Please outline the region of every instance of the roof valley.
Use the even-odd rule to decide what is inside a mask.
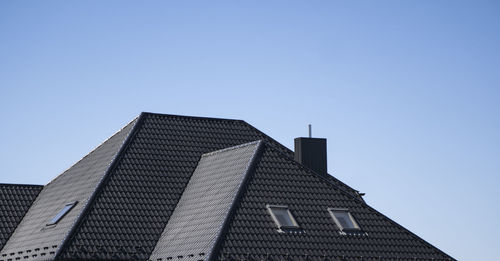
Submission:
[[[247,178],[251,171],[262,143],[257,141],[205,154],[200,158],[199,162],[184,191],[149,259],[153,260],[166,258],[181,257],[185,260],[206,260],[211,258],[223,232],[228,223],[228,218]]]
[[[27,193],[26,200],[33,202],[30,208],[27,202],[21,204],[17,216],[24,216],[9,239],[8,246],[1,252],[0,261],[33,260],[118,260],[209,261],[235,259],[274,260],[292,259],[297,260],[379,259],[388,260],[454,260],[452,258],[368,205],[355,190],[332,176],[319,174],[295,161],[292,151],[244,121],[147,113],[143,113],[98,147],[44,187],[37,198],[34,191]],[[347,210],[359,226],[357,231],[346,232],[332,218],[327,211],[332,208]],[[296,222],[295,227],[282,227],[266,206],[284,207]],[[68,202],[77,203],[62,214]],[[53,227],[47,221],[54,217],[50,222],[60,216]],[[5,201],[0,190],[0,209]]]

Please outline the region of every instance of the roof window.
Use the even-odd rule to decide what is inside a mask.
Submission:
[[[52,218],[52,220],[46,225],[48,226],[57,224],[77,203],[77,201],[66,204],[57,214],[57,215]]]
[[[299,226],[287,206],[279,205],[266,205],[267,208],[271,216],[278,227],[279,229],[286,228],[298,228]]]
[[[347,230],[360,230],[359,226],[351,214],[348,209],[342,208],[327,208],[330,213],[335,223],[342,231]]]

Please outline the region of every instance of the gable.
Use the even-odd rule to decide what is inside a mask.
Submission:
[[[44,187],[40,185],[28,185],[6,184],[0,184],[0,250],[1,250],[22,219],[41,190]]]
[[[215,260],[373,260],[401,260],[454,260],[447,255],[370,207],[365,203],[341,190],[267,145],[256,164],[255,171],[250,177],[240,201],[235,208],[235,213],[228,226],[227,232],[223,238]],[[266,208],[266,204],[287,206],[298,223],[299,228],[281,232],[277,228]],[[341,232],[330,215],[328,208],[337,208],[348,209],[362,230],[347,233]]]
[[[100,183],[106,172],[134,125],[135,121],[133,121],[67,170],[44,187],[23,218],[5,245],[1,252],[0,260],[18,260],[17,258],[24,260],[42,260],[53,259],[59,250],[67,235],[71,233],[73,226],[82,213],[89,200]],[[50,226],[46,225],[70,202],[78,202],[57,224]]]

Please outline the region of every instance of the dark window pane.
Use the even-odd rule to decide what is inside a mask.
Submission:
[[[350,214],[348,210],[330,209],[329,210],[334,220],[337,225],[341,230],[346,229],[359,229],[359,227],[356,223],[355,221]]]
[[[346,220],[342,217],[337,217],[337,219],[343,228],[348,228],[349,226]]]
[[[52,218],[52,220],[46,225],[53,225],[60,221],[61,220],[63,216],[67,213],[73,208],[76,203],[76,202],[65,205],[57,214],[57,215]]]
[[[268,206],[268,209],[273,217],[274,220],[276,224],[279,228],[284,227],[298,227],[298,226],[290,212],[286,206]]]

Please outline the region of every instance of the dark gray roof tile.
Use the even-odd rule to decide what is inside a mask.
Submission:
[[[368,206],[355,190],[329,175],[319,175],[293,161],[293,152],[243,121],[144,113],[139,118],[46,186],[39,195],[10,239],[2,252],[12,259],[51,259],[76,260],[90,259],[123,260],[147,260],[157,245],[165,251],[157,250],[151,258],[172,256],[172,260],[193,259],[206,259],[207,245],[189,244],[189,249],[179,249],[168,244],[177,240],[189,242],[191,235],[203,242],[214,235],[212,226],[203,227],[201,223],[189,231],[179,230],[180,238],[172,239],[169,226],[186,228],[173,212],[189,213],[192,206],[205,207],[194,200],[200,193],[189,189],[191,181],[206,190],[207,199],[215,199],[219,194],[208,183],[196,182],[196,169],[203,166],[203,173],[212,165],[224,171],[229,165],[219,164],[203,165],[200,158],[203,154],[259,140],[264,143],[264,151],[256,160],[255,171],[246,172],[247,181],[231,184],[243,184],[243,191],[232,204],[225,202],[223,206],[232,205],[230,214],[225,217],[228,222],[221,229],[225,232],[216,245],[215,257],[219,259],[236,260],[357,260],[411,258],[444,260],[453,259]],[[289,206],[301,228],[279,233],[265,208],[265,204],[284,204]],[[349,207],[363,231],[342,235],[329,215],[327,207]],[[79,200],[77,206],[52,229],[41,229],[69,200]],[[220,222],[221,215],[213,215],[208,221]],[[204,159],[215,158],[222,155],[205,155]],[[27,250],[33,255],[26,258]],[[173,255],[183,255],[180,259]]]
[[[248,181],[239,204],[235,206],[235,214],[229,223],[227,232],[221,242],[221,246],[217,253],[217,260],[238,260],[242,258],[257,260],[282,260],[288,258],[292,260],[305,260],[305,255],[314,260],[321,260],[325,257],[329,260],[361,260],[395,259],[406,260],[455,260],[370,207],[363,201],[353,196],[319,176],[304,168],[271,146],[265,146],[262,156],[256,162],[255,172]],[[277,228],[266,208],[266,204],[287,205],[301,228],[278,233]],[[331,207],[336,208],[348,208],[361,227],[361,231],[342,233],[333,221],[327,209]]]
[[[44,187],[0,253],[1,255],[5,254],[14,259],[18,257],[27,260],[49,259],[54,258],[66,236],[72,231],[73,226],[81,214],[89,199],[93,194],[122,145],[136,121],[133,121],[75,164]],[[78,202],[73,209],[66,214],[56,225],[50,226],[45,225],[67,204],[74,201]],[[37,254],[37,256],[28,255],[25,259],[27,250]],[[0,260],[5,259],[0,256]]]
[[[290,151],[243,121],[144,113],[139,118],[136,132],[121,155],[120,159],[106,181],[94,203],[78,228],[61,257],[68,259],[90,258],[90,255],[78,250],[83,247],[98,258],[105,259],[114,258],[114,254],[123,259],[147,259],[153,250],[198,162],[202,154],[258,140],[264,139],[284,153],[290,154]],[[103,247],[97,247],[93,241],[101,242]]]
[[[44,187],[40,185],[29,185],[7,184],[0,184],[0,250],[1,250],[22,219],[41,190]]]

